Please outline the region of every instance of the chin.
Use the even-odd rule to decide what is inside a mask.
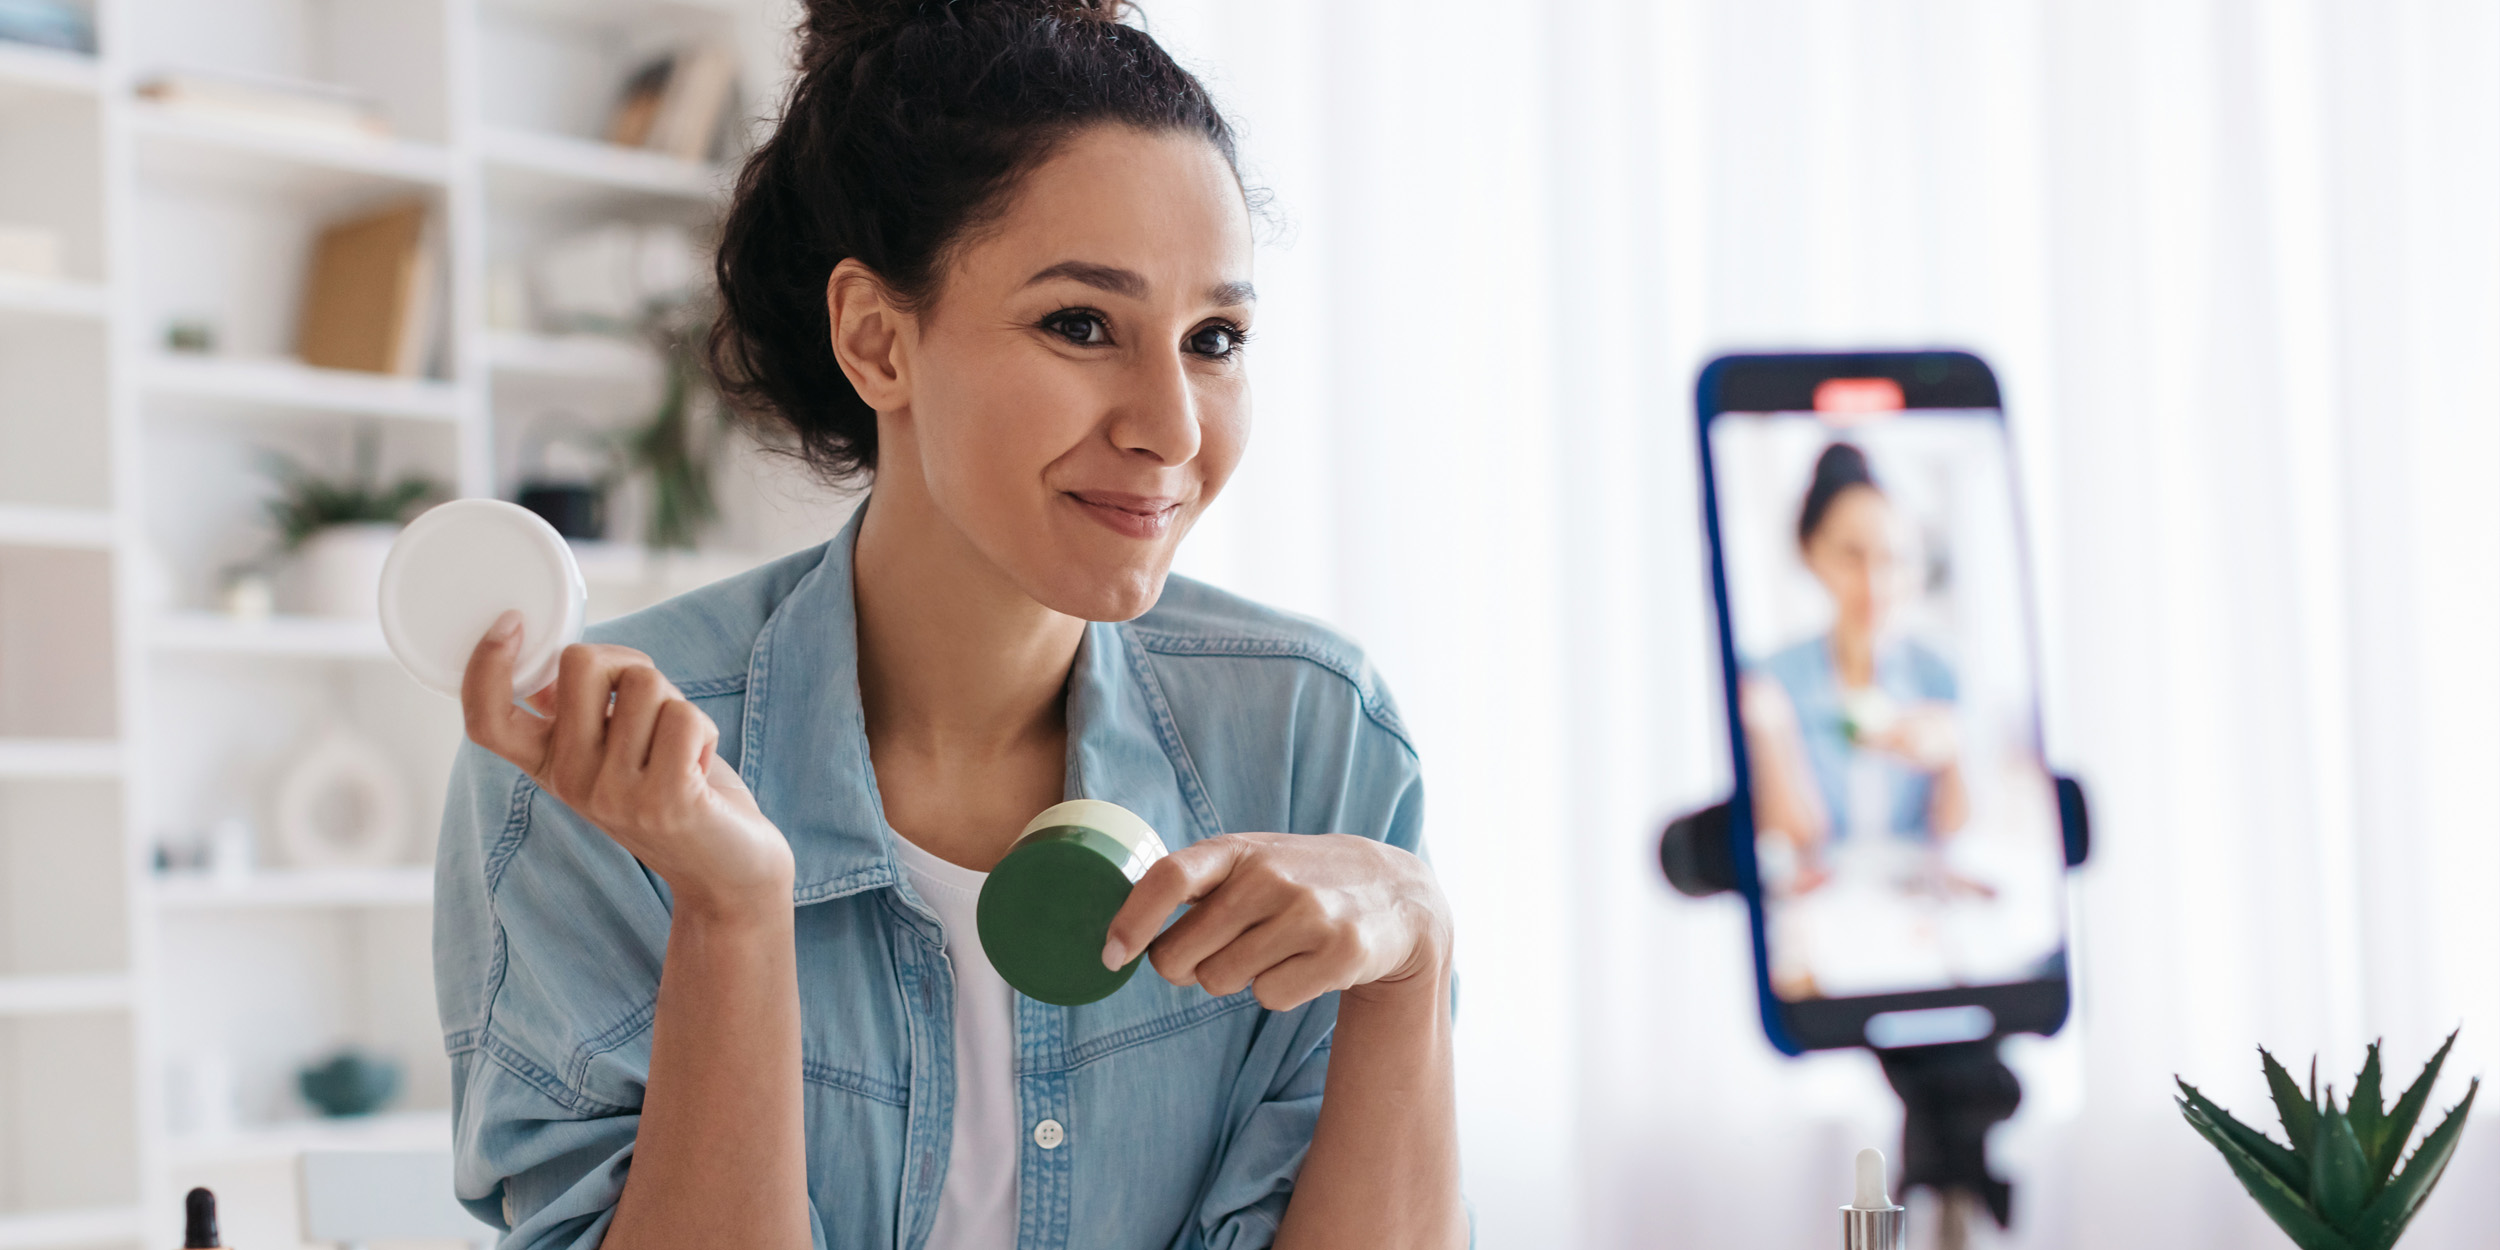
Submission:
[[[1097,622],[1123,622],[1144,614],[1158,602],[1169,573],[1169,560],[1156,560],[1151,566],[1064,570],[1061,576],[1052,578],[1046,592],[1035,595],[1045,606],[1063,614]]]

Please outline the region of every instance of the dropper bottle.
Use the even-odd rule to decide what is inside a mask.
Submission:
[[[188,1192],[185,1201],[185,1231],[183,1243],[184,1250],[221,1250],[222,1246],[218,1225],[216,1200],[212,1191],[204,1187],[195,1187]]]
[[[1845,1250],[1904,1250],[1906,1243],[1905,1208],[1892,1203],[1886,1191],[1886,1161],[1882,1152],[1874,1147],[1859,1151],[1855,1161],[1855,1196],[1851,1205],[1842,1209]]]

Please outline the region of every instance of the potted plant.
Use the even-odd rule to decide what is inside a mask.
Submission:
[[[2453,1032],[2391,1109],[2383,1104],[2379,1044],[2372,1043],[2345,1105],[2338,1107],[2331,1084],[2321,1097],[2313,1063],[2306,1091],[2261,1047],[2261,1062],[2288,1145],[2244,1124],[2181,1080],[2178,1104],[2190,1125],[2220,1152],[2247,1191],[2301,1250],[2386,1250],[2394,1244],[2423,1203],[2451,1158],[2480,1082],[2470,1082],[2466,1096],[2424,1138],[2408,1160],[2403,1155],[2456,1036]]]
[[[418,505],[442,494],[439,484],[422,474],[409,474],[386,486],[378,478],[376,438],[371,430],[357,432],[354,477],[341,482],[323,478],[282,453],[266,453],[267,468],[280,491],[265,504],[278,533],[280,551],[294,559],[301,573],[302,609],[315,615],[371,619],[376,616],[381,566],[403,522]]]

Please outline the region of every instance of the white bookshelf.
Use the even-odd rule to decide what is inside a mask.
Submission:
[[[742,107],[760,112],[776,87],[784,12],[769,0],[94,0],[100,55],[0,46],[0,222],[42,225],[62,240],[57,276],[0,275],[0,1247],[155,1247],[179,1242],[181,1193],[195,1181],[217,1186],[237,1245],[293,1245],[292,1157],[307,1149],[448,1147],[450,1090],[431,988],[432,843],[458,724],[457,707],[400,674],[373,623],[288,614],[247,621],[217,611],[216,575],[265,547],[263,449],[338,472],[356,431],[378,434],[385,473],[426,470],[464,495],[511,495],[521,469],[518,431],[556,409],[596,422],[632,418],[657,394],[661,362],[639,343],[487,325],[489,273],[569,233],[612,219],[706,225],[720,210],[729,170],[605,144],[594,137],[622,76],[661,47],[725,38],[747,59]],[[419,378],[309,368],[292,357],[295,304],[312,238],[328,220],[413,196],[431,206],[440,275],[434,360]],[[273,779],[323,725],[346,724],[399,761],[416,813],[396,863],[348,870],[287,864],[264,832],[250,870],[157,872],[157,851],[236,818],[265,829]],[[655,555],[628,541],[582,545],[596,615],[623,611],[733,572],[830,529],[833,514],[738,513],[763,491],[734,490],[721,552]],[[173,69],[296,77],[344,86],[379,101],[393,136],[369,139],[255,126],[140,99],[139,84]],[[295,1069],[344,1042],[388,1055],[403,1066],[402,1095],[383,1115],[324,1122],[293,1094]],[[207,1056],[232,1088],[226,1114],[179,1124],[182,1081]],[[217,342],[203,355],[168,350],[168,325],[205,320]]]

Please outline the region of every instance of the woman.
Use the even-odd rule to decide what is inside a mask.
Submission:
[[[829,474],[874,477],[866,503],[832,542],[591,631],[529,713],[505,698],[519,628],[508,616],[470,660],[464,745],[438,866],[438,986],[455,1078],[458,1192],[520,1247],[1453,1247],[1468,1237],[1458,1186],[1450,1049],[1450,919],[1419,850],[1418,764],[1391,702],[1352,645],[1320,627],[1167,575],[1175,546],[1224,485],[1244,447],[1251,232],[1230,131],[1201,86],[1105,0],[811,3],[784,119],[742,172],[717,262],[725,309],[712,353],[728,394],[783,428]],[[1116,968],[1142,952],[1154,969],[1098,1004],[1061,1009],[1011,995],[983,957],[963,904],[1034,812],[1075,795],[1135,809],[1177,849],[1148,872],[1109,931],[1104,960]]]
[[[1828,595],[1834,612],[1829,632],[1782,649],[1758,664],[1742,693],[1750,753],[1757,761],[1757,824],[1790,840],[1797,854],[1792,888],[1809,891],[1828,877],[1823,854],[1831,842],[1852,837],[1927,840],[1959,830],[1968,814],[1953,725],[1954,678],[1946,662],[1921,644],[1889,632],[1889,618],[1902,577],[1895,538],[1898,518],[1859,447],[1835,442],[1821,452],[1797,520],[1796,535],[1803,562]]]

